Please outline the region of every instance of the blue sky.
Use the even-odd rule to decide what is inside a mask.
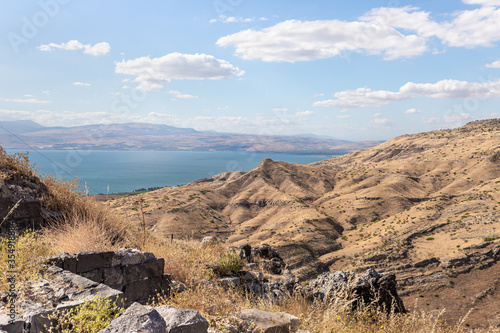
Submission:
[[[387,139],[398,135],[459,126],[471,120],[500,117],[500,0],[449,0],[412,2],[393,0],[388,1],[200,0],[99,1],[66,0],[12,1],[0,0],[0,120],[30,119],[47,126],[70,126],[100,123],[147,122],[205,130],[275,135],[314,134],[354,140]]]

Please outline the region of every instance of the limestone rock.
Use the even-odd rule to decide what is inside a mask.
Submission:
[[[255,309],[249,309],[239,312],[236,317],[240,320],[240,328],[245,332],[281,333],[297,332],[300,322],[298,318],[289,314],[281,312],[268,312]]]
[[[189,309],[179,309],[166,305],[155,308],[165,321],[167,329],[166,332],[173,333],[202,333],[207,332],[209,325],[208,321],[203,317],[201,315],[198,311]]]

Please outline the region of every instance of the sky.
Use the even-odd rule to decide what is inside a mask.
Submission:
[[[500,0],[425,0],[414,2],[399,0],[372,1],[222,0],[105,0],[62,0],[14,1],[0,0],[0,120],[32,120],[46,126],[67,126],[135,122],[156,123],[222,132],[280,135],[310,134],[353,140],[385,140],[400,135],[461,126],[470,121],[500,117]]]

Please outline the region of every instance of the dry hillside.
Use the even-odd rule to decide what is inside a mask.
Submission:
[[[141,208],[137,200],[142,196],[144,215],[149,228],[160,234],[198,238],[208,235],[218,235],[231,245],[268,243],[278,248],[292,270],[302,278],[307,278],[322,270],[351,269],[360,270],[374,266],[378,271],[395,272],[400,282],[400,290],[410,308],[417,297],[422,308],[438,311],[447,308],[445,318],[456,320],[470,309],[475,308],[467,319],[472,325],[500,324],[500,176],[500,119],[471,122],[462,128],[401,136],[375,147],[355,152],[341,157],[303,166],[266,159],[249,173],[230,173],[198,181],[184,186],[167,188],[137,196],[126,197],[109,201],[109,205],[133,220],[141,221]]]

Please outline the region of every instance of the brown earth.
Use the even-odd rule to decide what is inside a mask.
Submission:
[[[144,198],[144,215],[149,228],[159,234],[198,238],[208,235],[217,235],[230,245],[267,243],[278,249],[295,274],[304,280],[324,270],[352,269],[360,271],[372,266],[379,271],[396,273],[399,281],[399,291],[410,309],[417,297],[419,308],[441,311],[446,308],[442,317],[455,323],[473,307],[465,322],[474,327],[500,326],[500,289],[500,119],[468,123],[462,128],[401,136],[380,145],[339,157],[303,166],[266,159],[250,172],[227,173],[179,187],[164,188],[153,192],[108,201],[109,205],[138,223],[141,219],[139,198]]]

